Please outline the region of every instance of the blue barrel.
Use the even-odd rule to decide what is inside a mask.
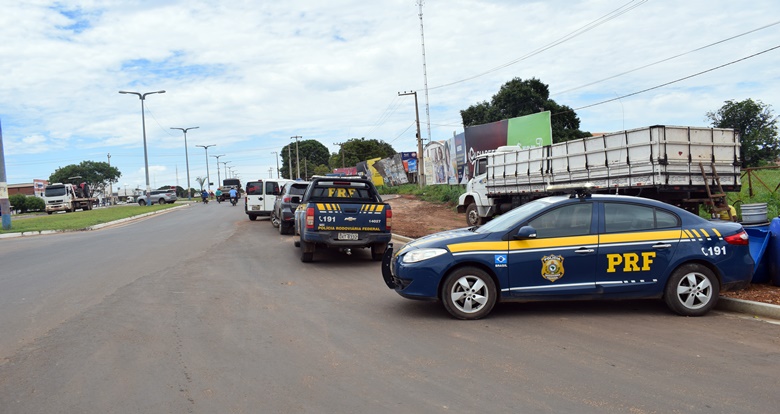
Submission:
[[[746,226],[744,227],[749,237],[749,248],[751,256],[755,262],[754,273],[751,282],[759,284],[768,283],[770,280],[770,274],[767,270],[767,255],[765,254],[770,240],[770,233],[769,226]]]
[[[780,286],[780,217],[772,219],[769,227],[770,235],[770,239],[765,253],[766,269],[767,273],[770,275],[771,283],[776,286]]]

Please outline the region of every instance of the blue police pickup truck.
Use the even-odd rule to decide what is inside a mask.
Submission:
[[[301,249],[301,262],[311,262],[316,248],[337,248],[347,254],[351,254],[353,248],[370,248],[373,261],[380,261],[392,237],[391,233],[392,211],[389,205],[383,202],[376,188],[370,179],[359,177],[314,177],[307,188],[295,213],[295,231],[299,238],[294,244]]]

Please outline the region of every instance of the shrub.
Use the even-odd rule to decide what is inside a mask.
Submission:
[[[22,213],[26,212],[27,210],[26,196],[22,194],[14,194],[9,197],[9,201],[11,206],[13,210]]]
[[[45,211],[45,203],[43,199],[35,196],[30,196],[26,198],[25,203],[28,211]]]

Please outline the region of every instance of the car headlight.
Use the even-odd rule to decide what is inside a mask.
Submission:
[[[435,248],[424,248],[410,251],[403,256],[402,263],[414,263],[426,260],[448,253],[447,249]]]

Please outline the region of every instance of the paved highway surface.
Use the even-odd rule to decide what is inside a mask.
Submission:
[[[701,318],[674,317],[661,301],[510,304],[498,306],[490,318],[474,322],[452,320],[438,304],[404,300],[384,286],[378,265],[364,249],[348,256],[336,252],[316,253],[315,263],[301,264],[292,236],[280,236],[267,220],[249,222],[240,206],[213,203],[195,205],[128,224],[95,231],[0,240],[0,413],[430,413],[568,412],[587,413],[774,413],[780,405],[780,325],[720,312]]]

